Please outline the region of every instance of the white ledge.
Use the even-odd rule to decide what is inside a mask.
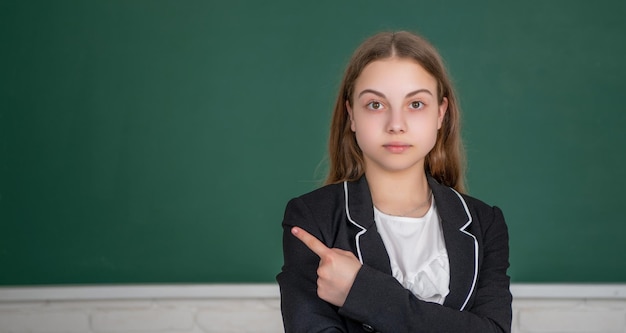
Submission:
[[[156,299],[247,299],[280,298],[278,284],[209,284],[203,285],[179,284],[166,285],[111,285],[45,286],[12,286],[0,287],[0,302],[41,301],[101,300]],[[515,299],[626,299],[626,284],[511,284],[511,291]]]
[[[510,289],[514,298],[564,299],[569,299],[573,298],[580,299],[626,299],[626,284],[558,284],[512,284]]]
[[[4,287],[0,287],[0,301],[37,301],[46,300],[51,301],[74,300],[109,300],[132,299],[234,299],[257,298],[279,298],[279,289],[277,284],[209,284],[203,285],[169,284],[167,285],[128,285],[50,286]]]

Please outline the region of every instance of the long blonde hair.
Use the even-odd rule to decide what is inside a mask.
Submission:
[[[455,189],[460,192],[465,192],[464,179],[464,152],[460,132],[460,111],[455,93],[442,60],[436,49],[425,39],[410,32],[400,31],[379,33],[365,40],[355,51],[345,71],[335,105],[331,122],[329,142],[329,172],[326,180],[326,184],[357,180],[364,174],[365,170],[363,156],[350,125],[349,117],[346,107],[346,101],[351,104],[356,80],[366,65],[376,60],[392,57],[409,58],[416,61],[437,80],[437,94],[439,105],[443,102],[444,97],[448,99],[448,109],[445,115],[442,126],[437,135],[435,146],[427,155],[425,159],[425,171],[439,182]]]

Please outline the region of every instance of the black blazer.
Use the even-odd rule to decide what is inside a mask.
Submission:
[[[442,227],[450,264],[450,290],[443,305],[419,300],[392,276],[389,258],[374,221],[373,205],[366,179],[362,177],[359,181],[329,185],[292,200],[287,204],[283,224],[284,267],[277,277],[281,294],[281,308],[286,332],[435,332],[510,332],[512,311],[511,306],[512,297],[509,290],[510,280],[506,272],[509,265],[508,231],[501,211],[469,196],[463,195],[428,178],[442,222]],[[291,226],[299,226],[318,238],[327,246],[352,251],[362,264],[343,307],[339,308],[320,299],[317,295],[316,281],[319,258],[290,232]]]

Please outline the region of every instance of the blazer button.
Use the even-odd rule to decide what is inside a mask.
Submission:
[[[374,328],[371,326],[367,324],[362,324],[363,330],[366,332],[370,333],[375,332]]]

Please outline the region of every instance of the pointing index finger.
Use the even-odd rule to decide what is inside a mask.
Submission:
[[[312,235],[303,229],[294,226],[291,230],[292,234],[300,240],[311,250],[317,255],[321,258],[327,251],[331,250],[322,243],[322,242]]]

